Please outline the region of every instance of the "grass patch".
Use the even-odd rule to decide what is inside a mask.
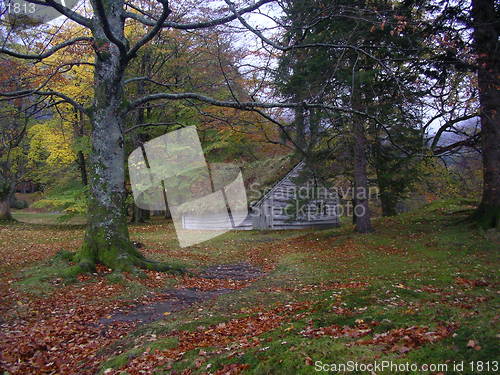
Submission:
[[[13,284],[17,288],[23,292],[38,295],[46,295],[54,289],[54,280],[63,283],[70,283],[75,281],[76,273],[70,263],[74,253],[63,250],[61,250],[54,256],[46,261],[24,270],[19,275],[20,279]]]
[[[172,225],[165,222],[131,226],[131,238],[145,243],[144,253],[149,257],[170,262],[180,262],[198,270],[216,264],[250,261],[260,265],[272,265],[270,273],[247,287],[192,306],[185,310],[165,316],[164,320],[140,326],[98,353],[104,358],[100,371],[121,368],[133,359],[140,360],[144,353],[167,352],[180,346],[178,339],[183,331],[194,333],[191,337],[196,341],[196,332],[217,332],[225,339],[199,342],[170,364],[171,368],[159,366],[155,371],[160,375],[188,370],[193,374],[227,372],[233,366],[241,366],[244,374],[315,374],[315,363],[345,363],[353,359],[360,363],[387,360],[397,363],[445,363],[496,360],[498,356],[499,255],[497,237],[463,223],[470,201],[441,201],[396,217],[375,219],[375,232],[367,235],[354,235],[350,226],[321,231],[252,231],[230,232],[199,245],[181,249],[176,243]],[[359,337],[344,335],[338,337],[305,335],[303,330],[330,327],[355,329],[365,323],[371,330],[363,339],[372,339],[378,335],[412,327],[425,328],[429,333],[443,326],[450,327],[450,333],[433,341],[412,342],[408,350],[393,350],[383,345],[358,345]],[[55,278],[62,267],[67,267],[66,256],[62,254],[38,266],[27,269],[18,284],[29,290],[36,285],[51,286],[47,281]],[[125,293],[117,297],[132,300],[152,289],[146,287],[137,280],[115,280],[125,286]],[[269,313],[281,307],[303,302],[306,307],[297,311],[278,310],[274,315]],[[216,331],[220,323],[233,327],[227,332]],[[230,324],[241,321],[243,334]]]

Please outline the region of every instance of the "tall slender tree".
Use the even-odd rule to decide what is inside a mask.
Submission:
[[[342,107],[351,110],[335,114],[337,122],[344,124],[343,132],[350,134],[352,147],[351,154],[356,221],[356,231],[363,233],[372,230],[370,216],[368,174],[370,151],[369,129],[374,127],[388,131],[389,121],[382,127],[378,126],[388,115],[379,109],[391,106],[387,98],[392,98],[394,106],[396,100],[408,101],[409,85],[417,76],[407,68],[403,69],[404,64],[411,65],[411,60],[419,50],[421,37],[416,32],[405,27],[404,21],[412,11],[412,5],[383,1],[326,1],[318,0],[298,1],[290,0],[284,2],[287,26],[289,31],[286,37],[305,48],[291,48],[282,55],[278,78],[282,94],[288,97],[299,96],[308,101],[342,103]],[[295,133],[303,142],[311,139],[310,145],[305,149],[306,154],[311,152],[318,131],[327,134],[312,117],[303,120],[304,112],[295,113]],[[388,133],[378,139],[388,140]],[[311,128],[303,127],[304,122]],[[308,16],[303,16],[306,8]],[[338,121],[339,116],[345,120]],[[323,114],[324,119],[330,117]]]
[[[473,218],[483,227],[500,229],[500,44],[499,40],[500,34],[500,5],[493,0],[472,0],[473,31],[474,45],[477,57],[477,70],[480,105],[482,156],[483,156],[483,190],[482,199]]]

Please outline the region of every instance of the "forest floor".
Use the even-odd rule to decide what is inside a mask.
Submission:
[[[150,258],[184,265],[192,272],[187,277],[149,271],[139,274],[117,275],[100,266],[95,275],[80,275],[76,281],[64,277],[67,262],[58,250],[76,251],[81,243],[83,228],[79,226],[16,224],[0,226],[0,374],[130,374],[312,374],[321,371],[358,373],[455,373],[498,373],[500,328],[499,298],[500,240],[498,233],[475,230],[462,222],[472,207],[450,201],[433,203],[420,210],[392,218],[376,219],[374,234],[355,235],[350,226],[320,231],[246,231],[230,232],[196,246],[178,248],[172,224],[162,222],[130,226],[131,238],[145,245],[141,250]],[[365,371],[368,365],[379,366]]]

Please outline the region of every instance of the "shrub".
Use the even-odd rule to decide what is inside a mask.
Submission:
[[[44,198],[34,203],[32,207],[39,208],[45,208],[63,212],[63,214],[58,220],[64,221],[78,215],[84,215],[87,210],[87,202],[86,195],[87,189],[76,182],[76,184],[59,187],[48,192]]]

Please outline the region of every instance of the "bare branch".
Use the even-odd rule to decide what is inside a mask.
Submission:
[[[158,123],[144,123],[135,125],[128,128],[124,130],[125,135],[126,134],[138,128],[146,127],[159,126],[166,126],[177,125],[180,123],[176,122],[162,122]]]
[[[172,87],[178,87],[182,85],[178,83],[165,83],[159,82],[150,78],[146,76],[142,76],[140,77],[133,77],[126,80],[124,82],[125,85],[131,83],[139,81],[144,81],[163,87],[171,88]]]
[[[169,9],[168,0],[156,0],[162,4],[162,12],[157,22],[151,30],[140,40],[132,47],[128,53],[127,58],[129,60],[134,57],[140,48],[154,38],[162,28],[162,25],[170,14],[171,14],[171,10]]]
[[[69,104],[86,114],[89,115],[88,110],[83,106],[68,96],[62,93],[53,90],[41,91],[46,84],[49,82],[53,75],[50,76],[39,88],[30,90],[20,90],[12,92],[4,93],[6,92],[0,92],[0,97],[4,97],[4,99],[0,99],[0,101],[7,100],[29,96],[34,95],[45,96],[49,97],[54,96],[61,98],[65,102]]]
[[[446,122],[442,125],[440,127],[437,131],[433,138],[433,141],[431,145],[431,149],[434,150],[437,146],[442,134],[448,130],[449,128],[458,123],[478,116],[477,112],[472,114],[466,115],[455,118]]]
[[[92,21],[88,18],[82,16],[77,13],[73,10],[62,5],[54,0],[26,0],[27,2],[36,4],[38,5],[51,7],[55,9],[60,13],[70,19],[79,24],[88,28],[92,28]]]
[[[278,121],[273,118],[264,112],[256,108],[256,109],[252,110],[257,113],[264,118],[278,126],[288,140],[294,145],[295,149],[299,151],[305,158],[307,155],[306,151],[299,146],[293,138],[288,132],[285,125]],[[266,133],[266,137],[267,139],[267,135]]]
[[[66,47],[81,41],[85,41],[92,42],[94,38],[88,37],[75,37],[77,38],[70,39],[66,41],[51,48],[43,53],[39,54],[25,54],[21,53],[5,48],[0,48],[0,52],[10,56],[22,59],[35,60],[41,60],[46,58],[52,55],[58,51]]]
[[[201,29],[221,25],[234,20],[238,17],[234,14],[229,15],[209,21],[188,23],[168,22],[170,21],[163,22],[162,27],[165,28],[171,28],[183,30],[188,30]],[[145,25],[151,26],[155,26],[157,22],[137,14],[129,12],[125,12],[126,17],[133,19],[140,22]],[[272,2],[276,0],[260,0],[254,4],[241,9],[236,12],[239,14],[244,14],[253,11],[257,9],[261,6],[265,4]]]
[[[244,102],[222,101],[197,93],[160,93],[148,95],[142,98],[140,98],[130,103],[128,110],[130,110],[147,102],[164,99],[173,100],[194,99],[213,105],[221,107],[244,109],[259,108],[273,108],[277,107],[286,108],[295,107],[303,104],[301,103],[272,103],[250,102]]]
[[[474,148],[480,144],[481,134],[480,132],[471,136],[466,139],[459,141],[453,143],[445,146],[436,148],[432,150],[434,155],[440,156],[447,152],[459,150],[464,147]]]

